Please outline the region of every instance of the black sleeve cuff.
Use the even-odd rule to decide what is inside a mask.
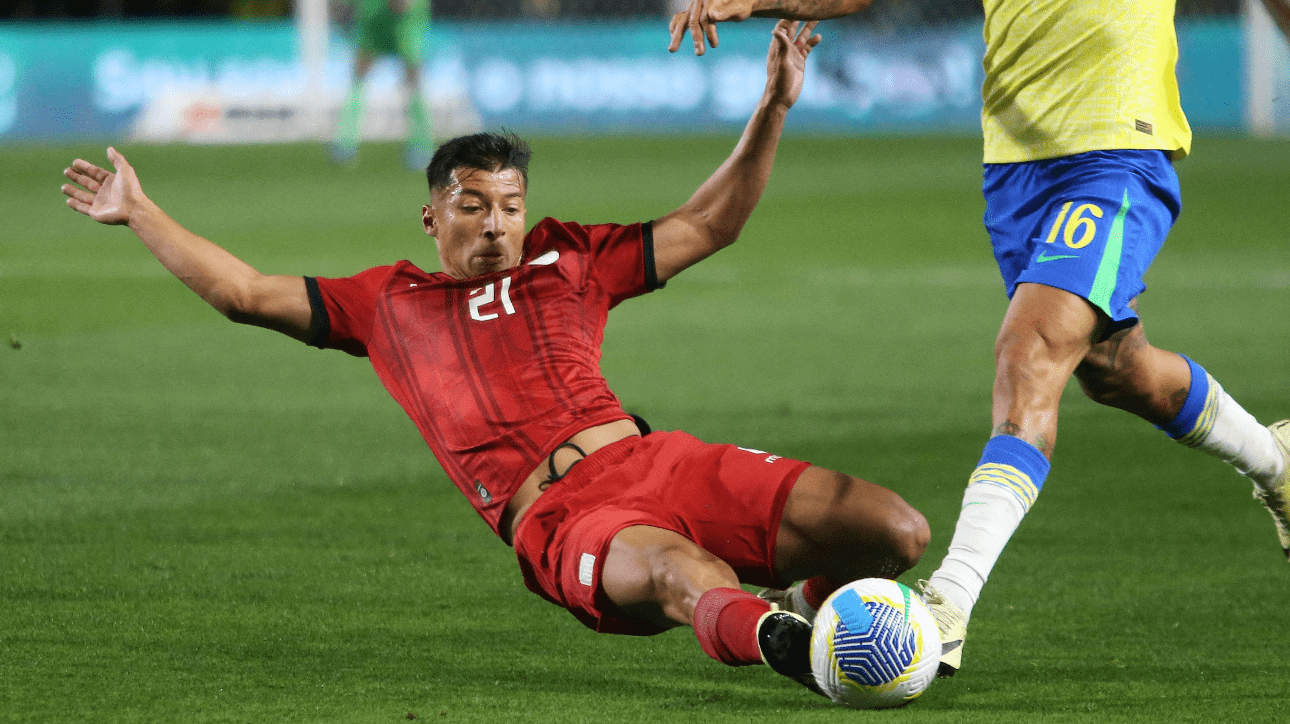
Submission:
[[[643,243],[644,275],[645,286],[648,292],[663,288],[667,282],[660,282],[657,275],[655,260],[654,244],[652,227],[653,221],[643,222],[641,228]]]
[[[323,348],[330,336],[330,319],[317,281],[314,277],[304,276],[305,283],[312,314],[307,343],[312,346]]]

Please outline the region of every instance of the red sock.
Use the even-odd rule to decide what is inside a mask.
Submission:
[[[805,580],[801,589],[804,600],[812,609],[819,610],[826,598],[839,588],[840,584],[835,583],[823,576],[818,576]]]
[[[694,630],[703,650],[714,659],[730,666],[741,666],[762,663],[760,650],[757,644],[756,625],[761,616],[770,610],[770,604],[753,594],[735,588],[716,588],[708,591],[701,596],[694,610]]]

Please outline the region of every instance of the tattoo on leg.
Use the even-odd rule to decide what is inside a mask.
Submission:
[[[1044,435],[1041,434],[1036,436],[1033,440],[1028,441],[1046,457],[1051,459],[1052,454],[1053,442],[1047,439]]]
[[[992,436],[998,436],[1002,435],[1013,436],[1017,436],[1020,431],[1020,426],[1010,420],[1006,420],[994,428]]]
[[[1112,369],[1115,369],[1116,359],[1121,346],[1128,335],[1121,334],[1117,334],[1105,341],[1105,353],[1107,357],[1107,366]]]
[[[1041,433],[1029,439],[1021,435],[1021,426],[1009,420],[1005,420],[993,429],[991,437],[1002,436],[1010,436],[1017,437],[1032,445],[1048,458],[1052,457],[1053,442]]]

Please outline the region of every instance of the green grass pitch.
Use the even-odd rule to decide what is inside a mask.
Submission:
[[[1270,721],[1290,718],[1290,631],[1285,614],[1290,571],[1246,482],[1221,463],[1172,443],[1146,424],[1067,391],[1054,468],[1043,494],[1000,561],[975,613],[962,672],[903,710],[872,715],[841,710],[758,667],[730,670],[705,657],[688,629],[648,639],[596,635],[524,589],[511,550],[493,537],[443,475],[411,425],[363,361],[227,322],[165,273],[126,230],[103,228],[61,206],[59,171],[77,155],[102,160],[102,147],[2,150],[0,262],[0,528],[0,722],[392,722],[403,720],[506,722],[803,722]],[[788,137],[770,186],[738,244],[611,314],[602,368],[621,398],[655,425],[809,460],[890,486],[926,514],[934,534],[924,561],[901,580],[928,576],[946,550],[964,484],[988,431],[993,338],[1006,303],[982,228],[978,139]],[[1201,138],[1181,166],[1185,212],[1150,275],[1140,308],[1153,343],[1194,356],[1264,423],[1290,415],[1290,143]],[[124,147],[148,191],[171,215],[267,272],[339,276],[404,257],[436,269],[432,244],[419,231],[423,181],[398,167],[399,147],[366,147],[356,168],[331,168],[317,146],[240,148]],[[729,152],[733,138],[535,138],[529,223],[547,215],[587,222],[647,220],[677,207]]]

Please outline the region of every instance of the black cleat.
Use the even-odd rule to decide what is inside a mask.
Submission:
[[[813,629],[812,624],[800,615],[786,611],[770,610],[759,619],[757,627],[757,640],[762,659],[773,671],[796,681],[817,694],[823,695],[815,681],[811,665],[810,647]]]

